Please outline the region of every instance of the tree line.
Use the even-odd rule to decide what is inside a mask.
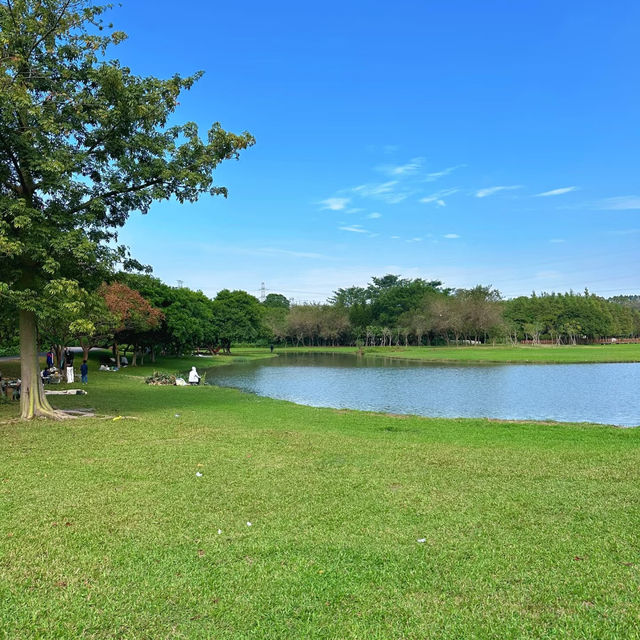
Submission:
[[[154,361],[157,354],[180,355],[202,350],[212,353],[230,353],[233,344],[286,344],[294,346],[337,346],[352,345],[373,346],[504,343],[541,343],[574,344],[614,338],[632,338],[640,336],[640,311],[634,307],[634,296],[607,300],[590,293],[544,293],[504,300],[495,288],[479,285],[469,289],[444,287],[442,282],[402,278],[392,274],[373,278],[368,286],[338,289],[326,303],[292,304],[283,294],[270,293],[263,302],[244,291],[221,290],[213,299],[186,287],[171,287],[152,275],[120,272],[90,293],[70,282],[49,284],[38,315],[39,345],[43,350],[53,346],[58,363],[66,346],[82,345],[85,359],[92,347],[110,347],[116,359],[123,353],[131,354],[133,366],[147,357]],[[15,316],[0,313],[0,345],[17,344],[17,322]]]
[[[499,291],[490,286],[451,289],[444,287],[442,282],[403,278],[390,274],[379,278],[373,277],[369,286],[338,289],[326,304],[297,305],[285,310],[271,310],[267,312],[266,324],[274,339],[296,345],[335,345],[358,344],[365,346],[502,343],[518,342],[572,344],[615,338],[632,338],[640,336],[640,311],[634,307],[634,296],[606,300],[586,290],[582,293],[544,293],[504,300]]]

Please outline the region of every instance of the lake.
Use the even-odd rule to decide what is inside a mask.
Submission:
[[[346,408],[370,411],[438,417],[483,417],[514,420],[550,420],[568,422],[591,422],[624,426],[640,425],[640,363],[590,364],[464,364],[423,363],[387,358],[368,358],[345,354],[282,354],[275,358],[258,360],[207,369],[206,384],[233,387],[260,395],[318,407]]]

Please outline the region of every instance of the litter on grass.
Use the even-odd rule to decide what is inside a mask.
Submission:
[[[218,534],[219,536],[222,532],[221,528],[220,530],[219,528],[217,532]]]
[[[417,540],[418,543],[424,543],[426,542],[426,538],[422,538]]]
[[[202,477],[203,474],[202,473],[198,471],[197,473],[196,471],[196,476],[198,477]]]
[[[249,527],[253,525],[252,524],[251,522],[247,522],[247,526]]]

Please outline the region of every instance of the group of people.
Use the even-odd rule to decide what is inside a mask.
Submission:
[[[15,380],[3,378],[1,370],[0,372],[0,396],[6,395],[6,398],[16,400],[20,398],[21,384],[21,379],[15,379]]]
[[[68,347],[63,353],[62,360],[60,364],[60,369],[65,371],[65,374],[67,383],[73,383],[75,379],[74,360],[74,354]],[[46,354],[46,367],[41,373],[43,381],[47,381],[51,376],[56,374],[58,371],[54,365],[54,355],[52,347]],[[82,384],[88,384],[88,367],[87,360],[83,360],[80,370]]]

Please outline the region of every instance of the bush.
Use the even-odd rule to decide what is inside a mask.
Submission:
[[[14,339],[9,340],[0,345],[0,357],[4,357],[19,356],[20,349],[18,337]]]
[[[144,379],[146,384],[155,385],[176,385],[176,376],[171,374],[162,372],[154,371],[152,375]]]

